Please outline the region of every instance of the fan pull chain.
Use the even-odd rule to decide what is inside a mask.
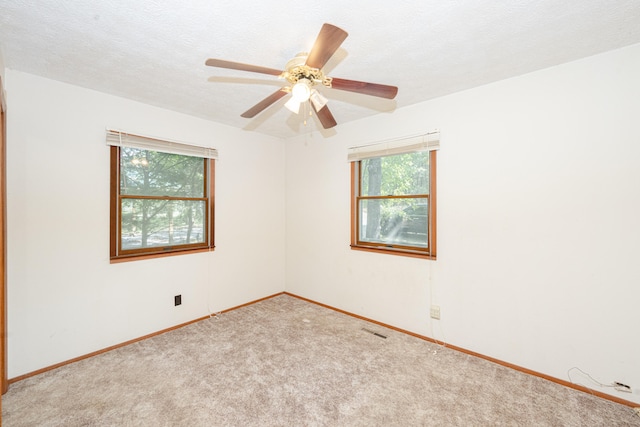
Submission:
[[[308,103],[306,101],[303,106],[303,114],[306,116],[306,111],[308,107]],[[303,121],[303,125],[306,126],[307,124],[307,119],[305,118]],[[313,115],[312,114],[311,109],[309,109],[309,116]]]

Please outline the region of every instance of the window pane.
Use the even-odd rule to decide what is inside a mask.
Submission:
[[[428,244],[428,198],[409,198],[407,199],[370,199],[360,200],[359,208],[360,228],[360,241],[397,245],[413,246],[427,248]]]
[[[364,196],[428,194],[429,184],[429,152],[419,152],[361,160],[361,195]]]
[[[201,158],[122,147],[120,159],[120,191],[122,195],[166,196],[189,197],[204,197],[204,160]]]
[[[205,231],[204,226],[206,202],[201,200],[167,200],[133,199],[122,199],[121,233],[122,239],[122,249],[127,250],[163,246],[170,246],[199,243],[205,243]]]

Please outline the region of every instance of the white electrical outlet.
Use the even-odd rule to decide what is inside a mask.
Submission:
[[[431,305],[430,312],[430,317],[433,319],[440,320],[440,306],[436,305]]]

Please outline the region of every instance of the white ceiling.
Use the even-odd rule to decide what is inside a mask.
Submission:
[[[6,67],[162,107],[248,130],[285,138],[322,127],[312,118],[305,127],[301,119],[284,108],[285,97],[253,119],[240,118],[240,114],[285,84],[274,76],[208,67],[203,64],[210,57],[280,69],[297,53],[309,50],[325,21],[348,31],[349,36],[323,70],[330,76],[398,86],[400,91],[394,101],[332,89],[321,89],[338,124],[382,113],[436,97],[640,42],[640,0],[414,0],[391,3],[387,0],[326,0],[316,3],[261,0],[0,0],[0,50]],[[329,135],[340,131],[340,126],[322,133]]]

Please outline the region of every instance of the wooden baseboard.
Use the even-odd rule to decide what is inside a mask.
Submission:
[[[534,376],[577,390],[611,401],[631,407],[639,407],[640,404],[623,399],[557,378],[497,359],[431,338],[368,318],[287,292],[281,292],[221,311],[225,313],[282,295],[286,295],[365,321],[421,339],[430,342],[445,346],[451,349],[476,357]],[[9,384],[76,362],[85,359],[174,330],[178,329],[196,322],[209,318],[211,316],[205,316],[200,318],[131,340],[97,351],[31,372],[8,380]]]
[[[116,349],[168,332],[172,331],[203,320],[210,318],[210,316],[205,316],[150,334],[121,343],[62,362],[22,375],[12,378],[7,381],[11,384],[66,365],[98,355]],[[265,297],[221,311],[221,313],[225,313],[265,300],[284,294],[282,292]]]
[[[521,372],[541,378],[580,391],[611,401],[631,407],[640,407],[640,404],[597,391],[577,384],[535,371],[507,362],[450,344],[406,330],[355,314],[321,303],[287,292],[283,292],[283,294],[326,308],[375,324],[430,342],[445,346],[448,348],[498,364]]]

